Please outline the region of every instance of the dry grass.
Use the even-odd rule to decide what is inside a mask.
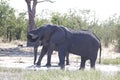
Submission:
[[[99,71],[92,70],[90,71],[85,71],[87,70],[83,71],[71,71],[55,70],[51,70],[45,71],[47,70],[43,71],[45,70],[37,71],[30,71],[18,69],[4,68],[0,68],[0,80],[119,80],[120,78],[120,72],[119,72],[116,74],[109,74],[109,75],[105,73],[103,73]]]

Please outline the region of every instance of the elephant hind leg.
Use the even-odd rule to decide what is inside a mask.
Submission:
[[[70,65],[69,60],[69,53],[66,53],[66,65]]]
[[[59,63],[60,61],[59,65],[61,68],[62,69],[66,68],[65,67],[65,58],[67,51],[67,49],[62,46],[59,48],[58,54],[59,56]]]
[[[70,65],[69,60],[69,53],[66,53],[66,57],[65,55],[66,60],[64,61],[66,61],[66,65]],[[61,63],[58,63],[59,67]]]
[[[92,58],[91,60],[90,58],[90,65],[91,69],[95,69],[95,66],[96,58]]]
[[[87,59],[88,58],[82,57],[81,58],[80,70],[85,68],[85,64]]]

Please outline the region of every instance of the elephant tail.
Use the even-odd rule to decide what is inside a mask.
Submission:
[[[99,65],[101,62],[101,53],[102,49],[101,44],[100,42],[100,46],[99,49],[100,47],[99,58]]]

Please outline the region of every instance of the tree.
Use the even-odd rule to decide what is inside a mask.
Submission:
[[[10,41],[14,38],[15,24],[16,26],[15,20],[16,22],[15,10],[9,6],[8,2],[5,0],[1,0],[0,3],[0,33],[1,31],[0,36],[8,40],[9,41]]]
[[[26,3],[27,3],[27,8],[28,8],[28,17],[29,17],[29,21],[28,21],[28,32],[35,28],[35,14],[36,14],[36,5],[37,5],[37,3],[42,3],[42,2],[50,2],[50,3],[53,3],[53,1],[50,0],[42,0],[42,1],[38,1],[38,0],[25,0]],[[27,40],[27,46],[33,46],[33,44],[32,44]],[[31,44],[31,45],[30,44]]]
[[[26,40],[26,39],[27,25],[26,27],[27,23],[28,18],[27,20],[26,18],[25,15],[26,17],[26,12],[23,12],[19,13],[19,14],[16,20],[16,25],[15,29],[16,33],[15,31],[16,35],[15,35],[17,40]]]

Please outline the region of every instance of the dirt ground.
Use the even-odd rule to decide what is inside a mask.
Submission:
[[[52,61],[51,59],[52,66],[53,67],[49,68],[44,67],[44,66],[46,63],[46,56],[43,58],[42,63],[42,67],[40,68],[35,67],[33,64],[33,48],[30,48],[26,47],[26,43],[24,42],[19,41],[15,41],[10,43],[3,43],[1,40],[0,42],[0,67],[18,68],[27,69],[40,70],[55,69],[59,69],[61,68],[57,67],[59,60],[58,61],[58,56],[57,52],[54,52],[52,56]],[[104,72],[116,72],[120,71],[120,65],[106,65],[98,64],[97,62],[96,67],[97,68],[95,69],[100,70]],[[79,58],[81,57],[74,55],[70,54],[70,65],[65,68],[67,70],[78,70],[80,65],[80,60]],[[110,48],[102,48],[102,58],[108,58],[113,59],[117,57],[119,57],[120,59],[120,53],[115,53],[113,50],[113,46],[110,46]],[[89,62],[87,62],[86,66],[86,70],[89,70]],[[39,51],[38,49],[39,55],[40,53],[41,47],[39,47]],[[23,47],[18,46],[19,44],[23,44]]]

